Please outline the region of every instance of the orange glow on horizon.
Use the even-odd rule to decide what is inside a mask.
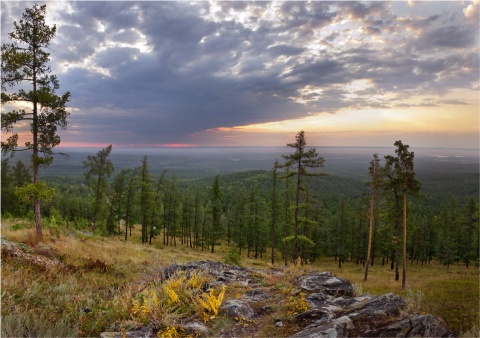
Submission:
[[[112,144],[113,148],[119,147],[122,148],[143,148],[141,147],[150,148],[182,148],[197,147],[197,144],[177,143],[168,143],[164,144]],[[99,143],[77,142],[63,142],[57,147],[82,148],[103,148],[108,146],[111,144],[103,143]]]

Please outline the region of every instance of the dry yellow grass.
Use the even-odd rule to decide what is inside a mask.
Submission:
[[[162,238],[157,238],[152,245],[141,245],[139,229],[134,230],[134,236],[125,242],[122,236],[106,238],[88,236],[79,232],[67,230],[53,231],[45,230],[45,242],[71,270],[46,270],[14,258],[2,258],[2,335],[7,336],[6,331],[18,335],[26,334],[22,328],[31,326],[38,336],[59,335],[95,335],[116,322],[128,319],[128,312],[136,293],[149,283],[163,266],[174,263],[203,260],[223,261],[228,249],[227,245],[217,246],[215,254],[211,254],[208,247],[203,251],[190,249],[177,243],[177,247],[163,247]],[[424,296],[420,305],[420,311],[434,314],[445,319],[447,326],[458,334],[469,331],[471,336],[478,334],[479,302],[478,268],[452,265],[448,268],[435,263],[427,265],[409,264],[407,268],[407,287],[415,292],[420,290]],[[349,280],[366,293],[378,295],[391,292],[408,297],[399,280],[394,282],[394,275],[388,266],[375,265],[370,267],[368,281],[363,281],[363,266],[347,262],[340,270],[334,259],[322,259],[310,265],[285,268],[284,275],[265,274],[262,282],[265,287],[274,287],[288,293],[289,281],[297,274],[306,273],[311,270],[329,271]],[[29,244],[34,237],[31,223],[20,220],[2,220],[2,236],[10,241]],[[241,265],[257,268],[273,267],[265,256],[263,260],[247,259],[244,252]],[[226,295],[232,297],[243,290],[230,289]],[[258,323],[268,330],[269,323]],[[278,267],[283,265],[281,259],[277,257]],[[85,313],[84,308],[90,308],[93,312]],[[49,330],[44,329],[45,323],[49,323]],[[289,328],[284,328],[284,333],[290,333]],[[7,315],[14,312],[15,316]]]

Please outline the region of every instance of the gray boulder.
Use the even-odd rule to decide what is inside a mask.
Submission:
[[[315,272],[308,275],[295,278],[293,282],[294,285],[303,290],[310,292],[322,292],[329,295],[337,297],[342,296],[353,296],[354,292],[353,288],[350,282],[343,278],[336,276],[330,272]]]
[[[446,329],[445,322],[440,318],[429,314],[425,315],[413,315],[406,319],[394,323],[385,327],[366,331],[364,335],[374,337],[447,337],[453,337],[454,335]]]
[[[246,301],[238,299],[234,299],[232,300],[228,300],[223,303],[220,308],[221,313],[233,318],[238,317],[238,318],[242,317],[246,319],[251,319],[254,315],[254,311],[250,305]]]
[[[354,327],[351,319],[346,316],[343,316],[328,322],[316,322],[308,326],[301,331],[290,337],[292,338],[327,338],[346,337],[350,337],[349,333]]]

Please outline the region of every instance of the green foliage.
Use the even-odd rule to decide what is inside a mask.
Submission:
[[[26,148],[33,150],[32,161],[35,167],[50,164],[53,159],[51,149],[60,143],[60,138],[57,133],[57,127],[66,128],[68,113],[65,106],[70,97],[70,93],[66,93],[61,96],[56,95],[55,91],[59,88],[59,82],[55,75],[49,75],[51,69],[48,65],[50,54],[45,51],[56,33],[56,26],[50,27],[45,24],[46,5],[35,5],[30,8],[26,8],[21,20],[14,23],[14,31],[9,34],[12,43],[2,45],[2,105],[8,102],[22,101],[32,103],[33,113],[25,110],[15,110],[8,112],[2,112],[2,130],[8,133],[12,133],[15,126],[23,120],[31,120],[31,131],[35,134],[34,141],[25,143]],[[14,134],[2,143],[2,153],[15,152],[18,147],[18,134]],[[28,92],[20,88],[16,93],[5,93],[7,86],[13,88],[24,80],[33,84],[32,90]],[[46,156],[38,157],[38,152],[42,153]],[[38,105],[42,110],[37,110]]]
[[[296,237],[294,236],[289,236],[282,239],[282,242],[287,243],[292,243],[295,241],[297,241],[302,244],[311,247],[313,247],[315,244],[311,239],[303,235],[300,235]]]
[[[287,300],[286,303],[286,307],[287,313],[291,316],[295,316],[308,310],[309,309],[309,305],[302,291],[299,294],[290,296]]]
[[[238,245],[234,244],[230,245],[228,250],[223,261],[227,264],[240,266],[242,261],[239,248]]]
[[[300,225],[299,212],[303,205],[300,200],[302,191],[306,191],[306,188],[303,184],[302,176],[318,176],[323,175],[317,172],[310,172],[306,169],[324,167],[324,158],[319,156],[315,148],[305,149],[307,143],[305,137],[303,129],[296,136],[296,142],[287,144],[287,146],[295,149],[294,153],[287,155],[282,155],[286,161],[281,167],[287,168],[285,175],[285,180],[296,175],[296,190],[295,199],[294,222],[294,235],[295,239],[293,242],[292,258],[295,263],[299,255],[299,242],[297,239],[300,233],[299,227]],[[289,171],[290,167],[294,169],[293,171]]]
[[[19,198],[24,201],[36,200],[41,201],[48,201],[54,198],[55,194],[55,189],[48,189],[45,181],[39,181],[35,183],[31,183],[21,187],[15,189],[15,195]]]
[[[107,180],[114,170],[113,162],[108,158],[112,149],[112,145],[109,146],[97,152],[97,155],[93,156],[88,156],[86,161],[83,162],[84,176],[88,186],[90,187],[93,193],[93,230],[96,230],[97,217],[103,205],[103,199],[107,185]]]

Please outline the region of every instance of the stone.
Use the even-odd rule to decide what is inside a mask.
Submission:
[[[330,272],[315,272],[308,275],[299,277],[292,282],[297,285],[297,287],[303,290],[311,292],[322,292],[329,295],[337,297],[340,296],[347,296],[354,297],[354,292],[353,287],[349,281],[343,278],[335,276]]]
[[[138,330],[137,330],[122,332],[104,332],[100,334],[100,338],[125,338],[123,337],[132,338],[151,338],[156,337],[156,336],[151,329],[147,327],[144,327]]]
[[[325,305],[326,305],[326,303],[329,298],[329,296],[328,296],[322,292],[318,292],[316,293],[312,293],[307,296],[306,299],[309,304],[310,308],[319,308]]]
[[[301,313],[295,316],[293,319],[294,322],[308,322],[324,320],[325,320],[329,318],[328,312],[327,314],[324,310],[318,309],[312,309]]]
[[[348,316],[352,321],[355,327],[355,332],[363,332],[373,327],[381,327],[392,323],[397,320],[401,314],[401,311],[405,309],[407,305],[405,301],[399,296],[390,293],[385,295],[365,300],[365,301],[356,303],[353,307],[346,307],[344,311],[348,314]]]
[[[208,335],[209,330],[208,329],[203,323],[199,322],[189,322],[184,324],[180,324],[179,327],[183,329],[185,333],[185,335],[197,337],[200,336],[204,336]]]
[[[182,271],[189,272],[200,271],[206,274],[214,277],[218,284],[237,282],[247,285],[252,284],[248,282],[250,281],[252,272],[251,269],[243,268],[236,266],[229,265],[219,262],[207,260],[203,260],[205,261],[191,262],[184,264],[173,264],[163,269],[163,274],[165,279],[172,277],[176,271]]]
[[[303,337],[309,338],[318,337],[332,338],[339,337],[454,337],[453,333],[448,331],[443,320],[431,315],[408,315],[406,300],[392,293],[380,296],[364,295],[355,298],[353,288],[350,282],[329,272],[312,272],[307,275],[295,277],[289,287],[302,292],[310,308],[290,319],[300,328],[292,337],[296,338]],[[173,264],[163,270],[165,278],[170,278],[177,271],[184,271],[186,275],[197,271],[213,277],[214,281],[204,285],[205,290],[223,284],[235,283],[242,286],[249,286],[248,290],[241,299],[224,300],[220,308],[220,315],[245,320],[237,322],[233,325],[215,333],[220,337],[254,337],[258,331],[259,319],[267,315],[274,320],[275,327],[284,327],[282,319],[274,313],[285,304],[285,300],[276,292],[274,287],[268,287],[257,282],[266,274],[280,274],[284,272],[280,269],[272,270],[266,269],[262,270],[248,269],[207,260],[182,264]],[[193,317],[177,324],[187,336],[209,337],[212,333],[207,326],[200,322],[191,321]],[[132,327],[125,334],[129,338],[154,337],[152,329]],[[101,338],[117,338],[123,335],[119,332],[103,332]],[[10,245],[2,240],[2,249]],[[111,328],[110,331],[120,331],[119,328]]]
[[[307,327],[301,331],[289,337],[292,338],[328,338],[345,337],[349,337],[349,331],[353,329],[354,327],[351,319],[346,316],[341,317],[326,323],[316,323]]]
[[[245,295],[245,297],[249,299],[250,301],[257,302],[266,300],[270,298],[272,296],[266,292],[262,290],[256,289],[255,289],[248,291]]]
[[[455,336],[451,332],[447,330],[445,323],[441,318],[428,314],[426,315],[413,315],[406,319],[398,321],[387,326],[366,331],[364,334],[368,336],[385,337],[451,337]]]
[[[233,318],[237,317],[239,318],[243,317],[245,319],[251,319],[254,315],[254,311],[250,305],[246,301],[238,299],[234,299],[232,300],[228,300],[223,303],[220,308],[220,312],[228,316]]]

